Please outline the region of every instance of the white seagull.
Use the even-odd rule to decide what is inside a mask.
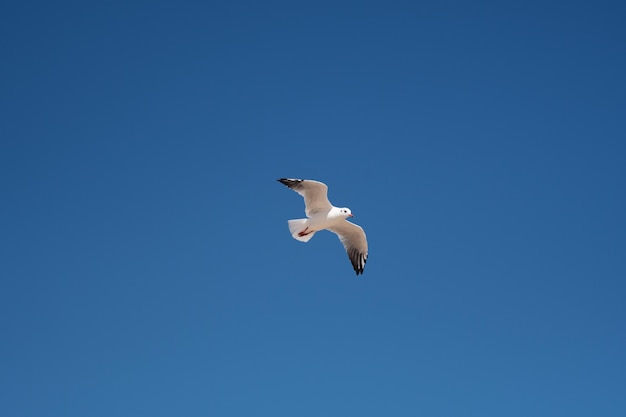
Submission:
[[[328,199],[327,194],[328,187],[324,183],[312,180],[280,178],[280,182],[304,197],[305,203],[305,212],[308,218],[288,220],[288,225],[293,238],[302,242],[308,242],[317,231],[326,229],[337,234],[346,251],[357,276],[363,273],[368,254],[368,246],[365,233],[361,227],[353,223],[346,221],[347,217],[353,217],[350,208],[341,208],[333,206]]]

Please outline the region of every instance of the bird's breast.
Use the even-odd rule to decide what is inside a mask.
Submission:
[[[307,224],[308,222],[309,227],[317,230],[321,230],[329,227],[337,221],[334,217],[330,216],[326,213],[322,214],[321,213],[316,215],[309,218]]]

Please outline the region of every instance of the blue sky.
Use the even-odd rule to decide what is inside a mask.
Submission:
[[[353,2],[126,2],[103,4],[34,1],[3,5],[0,14],[3,64],[1,69],[0,232],[0,398],[5,414],[13,416],[507,416],[623,416],[626,411],[626,281],[626,163],[626,107],[625,6],[620,2]],[[303,217],[303,199],[275,181],[282,176],[326,181],[333,204],[350,207],[369,237],[370,255],[363,277],[356,277],[336,236],[320,232],[306,245],[290,238],[286,219]]]

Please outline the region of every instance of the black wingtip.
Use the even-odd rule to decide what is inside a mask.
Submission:
[[[281,178],[277,180],[277,181],[290,188],[292,188],[299,185],[303,180],[299,179]]]
[[[362,266],[358,263],[356,261],[353,263],[353,267],[356,273],[357,277],[359,276],[357,275],[361,275],[364,273],[364,269],[365,265],[367,262],[367,255],[363,258],[363,262]],[[352,258],[351,261],[352,263]]]

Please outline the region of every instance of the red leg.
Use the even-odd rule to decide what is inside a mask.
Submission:
[[[298,233],[299,238],[300,237],[303,237],[313,232],[311,231],[312,232],[307,232],[308,228],[309,227],[305,228],[306,229]]]

